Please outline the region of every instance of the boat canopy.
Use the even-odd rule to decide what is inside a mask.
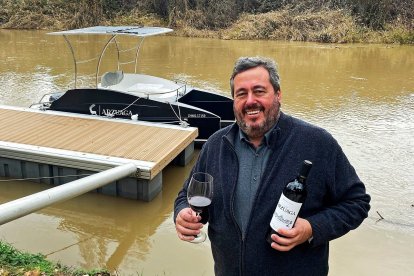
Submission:
[[[109,35],[126,35],[143,37],[157,35],[172,32],[173,30],[169,28],[161,27],[156,27],[134,26],[95,26],[91,27],[70,30],[53,32],[47,34],[56,35],[80,35],[84,34]]]
[[[134,63],[134,73],[137,73],[138,59],[140,49],[143,42],[146,37],[168,33],[173,31],[172,29],[163,27],[126,26],[95,26],[91,27],[53,32],[47,34],[54,35],[62,35],[69,47],[71,52],[74,65],[74,81],[75,89],[77,88],[78,70],[78,64],[89,62],[97,59],[95,78],[95,86],[97,89],[101,62],[108,46],[111,42],[115,43],[117,54],[117,71],[121,70],[121,65],[124,64]],[[76,57],[74,48],[68,37],[74,35],[103,35],[110,36],[101,50],[98,57],[85,60],[78,60]],[[127,36],[138,37],[139,42],[137,43],[135,47],[128,49],[121,49],[116,38],[122,36]],[[121,52],[127,52],[131,50],[135,51],[135,56],[133,60],[120,63],[120,58]]]

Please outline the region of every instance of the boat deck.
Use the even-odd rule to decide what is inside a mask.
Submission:
[[[42,162],[47,164],[58,165],[88,170],[99,171],[128,162],[136,163],[139,173],[138,177],[144,179],[153,179],[165,167],[194,141],[198,133],[196,128],[164,125],[137,121],[105,118],[96,116],[46,111],[39,111],[35,109],[0,106],[0,157],[12,158],[34,162]]]

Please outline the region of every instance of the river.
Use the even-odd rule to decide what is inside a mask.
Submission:
[[[140,54],[139,72],[167,78],[184,80],[193,85],[229,94],[228,80],[235,60],[241,56],[261,55],[275,58],[280,68],[282,94],[282,108],[285,112],[326,128],[339,142],[372,196],[370,215],[357,230],[331,242],[330,275],[414,275],[414,184],[414,50],[413,46],[356,44],[352,45],[262,41],[238,41],[161,36],[146,39]],[[209,241],[198,245],[182,242],[176,236],[172,218],[172,208],[174,199],[194,161],[185,167],[168,166],[163,175],[163,191],[150,203],[110,197],[92,193],[58,204],[0,226],[0,239],[10,243],[20,250],[47,255],[49,259],[71,266],[79,266],[87,269],[103,267],[118,271],[119,275],[213,275],[213,265]],[[0,104],[25,107],[39,100],[43,94],[70,87],[73,83],[73,69],[70,53],[62,37],[46,35],[46,31],[12,30],[0,30]],[[0,181],[0,202],[5,202],[49,188],[47,185],[26,181]],[[87,45],[83,40],[80,55],[86,55],[101,46],[90,40]]]

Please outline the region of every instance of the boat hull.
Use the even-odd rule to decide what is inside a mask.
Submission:
[[[195,106],[180,102],[165,102],[139,97],[135,95],[124,92],[102,89],[73,89],[67,91],[60,97],[52,102],[48,109],[56,111],[85,114],[115,118],[120,118],[161,123],[183,125],[187,125],[198,128],[199,134],[196,141],[205,141],[212,134],[223,126],[221,117],[216,114],[199,107],[213,108],[212,103],[208,107],[205,103]],[[219,109],[230,108],[224,106],[218,105]]]

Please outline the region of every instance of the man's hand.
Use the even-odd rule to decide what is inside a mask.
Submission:
[[[271,237],[274,242],[272,242],[271,247],[279,251],[288,251],[298,245],[308,241],[312,236],[312,228],[309,222],[305,219],[297,218],[295,225],[292,229],[280,229],[276,231],[284,237],[279,236],[274,233]]]
[[[199,222],[201,218],[200,216],[196,216],[195,212],[190,209],[192,208],[183,208],[178,214],[176,218],[176,224],[175,224],[178,237],[182,240],[187,241],[192,241],[196,235],[200,234],[200,230],[203,226],[203,224]]]

